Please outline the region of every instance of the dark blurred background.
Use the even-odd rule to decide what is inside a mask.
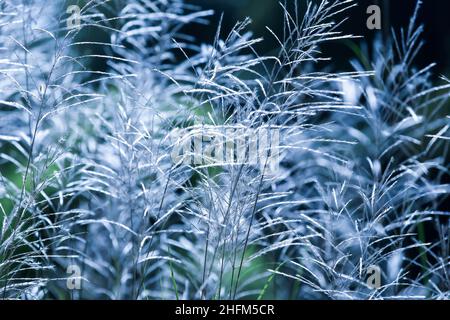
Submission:
[[[247,16],[253,20],[251,29],[256,37],[264,37],[265,42],[257,48],[261,54],[267,53],[276,47],[276,43],[264,26],[268,26],[280,35],[283,24],[283,17],[279,0],[185,0],[186,3],[198,5],[205,9],[215,9],[215,14],[209,26],[189,25],[189,33],[194,34],[206,42],[212,42],[221,13],[224,12],[223,29],[222,37],[231,29],[238,20],[242,21]],[[351,16],[344,26],[344,32],[364,36],[365,40],[354,40],[358,42],[370,41],[380,32],[389,33],[392,26],[397,30],[401,27],[407,27],[416,5],[416,0],[357,0],[358,6],[347,13]],[[450,0],[423,0],[422,7],[418,20],[426,27],[424,37],[425,45],[416,62],[420,66],[426,65],[432,62],[439,63],[435,70],[438,75],[443,74],[448,77],[450,73]],[[366,26],[366,21],[369,15],[366,13],[367,7],[376,3],[382,8],[383,30],[369,30]],[[340,45],[332,50],[333,58],[344,70],[352,53],[347,45]],[[301,17],[306,0],[299,0]],[[292,7],[294,0],[285,0]]]

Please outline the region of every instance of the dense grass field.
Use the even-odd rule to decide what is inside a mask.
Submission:
[[[275,31],[268,24],[263,37],[253,32],[251,18],[231,23],[225,15],[216,18],[205,0],[201,7],[184,0],[50,0],[0,0],[0,299],[220,299],[450,299],[449,189],[450,81],[432,60],[423,66],[422,52],[426,49],[425,27],[419,22],[420,0],[402,28],[384,27],[369,40],[346,32],[358,1],[317,0],[281,1],[273,13],[284,23]],[[207,28],[216,30],[210,42],[202,32]]]

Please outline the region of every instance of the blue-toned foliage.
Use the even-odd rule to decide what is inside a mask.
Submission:
[[[324,44],[355,39],[339,30],[357,1],[326,0],[308,1],[302,13],[296,2],[293,10],[280,3],[280,13],[284,18],[284,32],[277,34],[267,27],[271,40],[254,37],[250,30],[250,18],[237,23],[227,35],[219,24],[212,44],[199,43],[195,34],[189,34],[189,25],[207,25],[213,12],[189,5],[181,0],[80,0],[80,24],[76,26],[68,8],[75,3],[63,0],[0,0],[0,293],[2,299],[328,299],[449,298],[449,171],[449,113],[450,81],[442,76],[438,82],[432,80],[434,64],[418,70],[414,62],[422,46],[423,27],[417,24],[420,0],[407,28],[378,39],[350,59],[354,70],[343,72],[334,71],[333,60],[323,53]],[[226,156],[241,137],[235,157],[243,147],[244,157],[252,157],[251,136],[262,128],[270,133],[265,144],[259,140],[259,163],[198,161],[206,152],[194,144],[197,138],[224,142]],[[263,41],[273,41],[279,48],[267,56],[259,55],[256,46]],[[188,141],[189,158],[174,158],[174,150]],[[75,278],[67,271],[75,268],[81,272]],[[279,155],[279,164],[271,161],[274,154]]]

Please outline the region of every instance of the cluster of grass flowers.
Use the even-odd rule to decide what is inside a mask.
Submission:
[[[351,58],[353,70],[333,71],[333,59],[321,51],[326,43],[355,39],[339,30],[357,1],[325,0],[307,1],[304,11],[295,2],[292,10],[284,3],[279,4],[285,30],[280,35],[267,28],[270,39],[255,38],[250,31],[250,18],[238,23],[225,35],[219,22],[213,44],[199,43],[186,25],[207,24],[212,13],[178,0],[87,0],[74,3],[64,0],[0,0],[0,295],[4,299],[327,299],[450,298],[449,251],[449,113],[450,81],[444,77],[433,80],[433,64],[417,70],[414,60],[423,45],[422,26],[417,24],[420,0],[407,28],[392,32],[391,38],[380,38]],[[272,41],[279,47],[272,55],[260,56],[254,46],[263,41]],[[89,35],[99,35],[94,42]]]

